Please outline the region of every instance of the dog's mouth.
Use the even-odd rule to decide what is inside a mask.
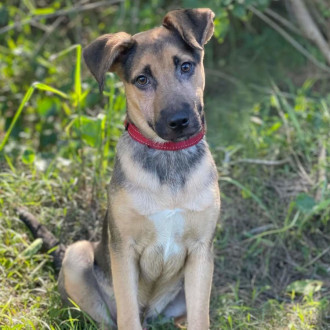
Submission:
[[[187,140],[191,138],[199,133],[203,130],[203,127],[198,128],[200,129],[190,132],[185,132],[180,134],[180,133],[173,137],[171,137],[168,139],[161,137],[164,139],[171,142],[178,142]]]
[[[154,129],[158,136],[160,137],[164,140],[172,142],[178,142],[187,140],[201,132],[203,130],[203,126],[199,124],[200,125],[195,125],[185,129],[172,130],[170,129],[157,129],[157,127]]]

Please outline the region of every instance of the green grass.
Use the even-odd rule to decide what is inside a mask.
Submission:
[[[275,169],[271,166],[239,162],[245,154],[232,153],[229,165],[223,162],[225,158],[223,151],[214,149],[220,175],[224,171],[227,175],[220,178],[223,205],[222,222],[215,239],[215,275],[211,305],[212,329],[327,329],[329,288],[326,279],[326,261],[329,254],[322,254],[327,248],[327,224],[329,217],[329,193],[323,188],[323,199],[317,202],[312,196],[313,190],[322,188],[322,184],[309,187],[310,195],[303,191],[287,198],[294,181],[299,189],[300,179],[294,170],[296,165],[286,163]],[[24,328],[79,329],[94,328],[87,316],[62,307],[58,294],[50,257],[34,249],[28,253],[24,252],[33,242],[25,227],[17,218],[15,207],[24,205],[67,244],[81,238],[98,237],[101,220],[106,207],[105,189],[111,174],[113,153],[106,151],[111,156],[102,155],[105,170],[97,172],[100,167],[99,150],[103,150],[106,141],[91,143],[90,137],[77,134],[76,140],[83,145],[83,153],[79,152],[64,160],[60,151],[45,168],[38,168],[38,153],[30,160],[22,151],[20,158],[9,162],[10,154],[2,162],[0,206],[1,210],[0,241],[1,245],[1,287],[7,288],[0,293],[0,319],[5,329]],[[287,286],[296,280],[319,278],[323,287],[317,292],[292,292],[287,290]],[[296,137],[292,135],[294,145],[277,146],[291,158],[290,149],[300,155],[308,153],[310,136]],[[277,185],[277,177],[289,183],[281,186],[283,198],[269,188],[269,184]],[[172,326],[160,322],[153,329],[168,329]],[[318,166],[301,159],[309,166],[308,171]],[[107,98],[112,105],[115,92],[112,87],[113,96]],[[318,139],[322,142],[323,135],[318,130]],[[114,125],[121,126],[120,119]],[[258,146],[257,151],[262,153],[262,148]],[[287,125],[296,125],[289,121]],[[271,119],[268,126],[273,126]],[[70,140],[71,136],[64,138]]]
[[[265,26],[259,34],[236,26],[228,32],[232,51],[223,55],[215,41],[207,46],[206,66],[209,70],[205,99],[208,124],[208,140],[219,171],[222,202],[221,218],[214,242],[215,268],[211,302],[211,329],[330,329],[330,248],[329,137],[330,115],[329,80],[303,71],[307,63],[272,30]],[[122,131],[125,112],[125,98],[122,85],[111,73],[107,77],[104,97],[99,96],[96,84],[81,66],[80,28],[91,39],[99,33],[118,30],[119,22],[125,22],[126,30],[150,27],[166,10],[161,0],[152,4],[144,3],[140,6],[138,23],[132,23],[137,7],[129,2],[91,13],[70,13],[74,28],[66,24],[54,30],[53,42],[40,42],[45,36],[43,30],[26,23],[20,32],[12,29],[1,35],[0,69],[4,79],[0,80],[1,96],[0,138],[0,329],[98,329],[88,316],[74,308],[64,307],[60,301],[50,255],[40,251],[40,242],[34,240],[17,217],[15,209],[24,205],[66,245],[80,239],[98,239],[106,205],[106,187],[112,172],[116,143]],[[25,1],[21,6],[8,5],[13,15],[23,18],[26,12],[34,17],[33,1]],[[173,325],[159,320],[151,329],[174,329]],[[62,5],[58,0],[49,5],[55,13]],[[55,23],[39,17],[41,23],[48,26]],[[117,23],[107,27],[104,22],[112,20]],[[0,21],[4,12],[0,6]],[[295,74],[301,80],[294,82]],[[279,60],[274,65],[273,56]]]

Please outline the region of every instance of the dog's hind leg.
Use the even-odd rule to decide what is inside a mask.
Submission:
[[[182,288],[178,294],[176,296],[165,308],[162,312],[162,315],[166,318],[170,319],[174,319],[174,324],[179,324],[185,321],[186,319],[187,310],[186,307],[186,303],[184,289]]]
[[[161,316],[166,320],[173,320],[175,325],[181,328],[181,324],[185,322],[187,313],[186,302],[185,297],[184,288],[182,288],[172,301],[170,301],[160,313]],[[153,316],[144,321],[144,326],[150,325],[154,322],[159,318],[159,315],[155,314]]]
[[[53,257],[55,272],[56,276],[60,270],[58,281],[59,289],[63,300],[67,302],[71,299],[84,311],[104,327],[109,328],[115,325],[116,315],[116,306],[112,288],[110,282],[110,276],[106,276],[105,272],[96,264],[94,256],[95,243],[85,241],[81,241],[73,244],[67,248],[57,240],[55,236],[30,213],[22,207],[17,210],[20,218],[30,230],[34,238],[41,238],[43,242],[42,250],[47,251],[52,250],[51,254]]]
[[[115,301],[112,288],[110,284],[110,279],[107,278],[102,270],[95,264],[94,253],[94,244],[87,241],[80,241],[73,244],[68,247],[64,257],[61,271],[59,277],[59,290],[63,299],[66,300],[71,299],[84,311],[104,327],[110,328],[115,325],[116,315],[116,310]]]

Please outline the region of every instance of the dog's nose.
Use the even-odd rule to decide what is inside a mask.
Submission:
[[[169,127],[174,130],[186,128],[189,124],[189,117],[186,111],[180,111],[178,112],[177,112],[169,118],[167,122]]]

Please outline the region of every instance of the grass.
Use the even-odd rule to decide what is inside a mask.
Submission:
[[[329,296],[330,291],[326,280],[328,253],[322,254],[327,248],[328,239],[326,226],[328,219],[329,204],[326,196],[318,203],[305,193],[300,206],[298,198],[301,178],[284,164],[277,169],[264,165],[236,162],[242,157],[234,154],[229,167],[224,162],[223,152],[214,151],[220,173],[226,170],[226,177],[220,177],[223,204],[222,225],[219,229],[215,241],[215,273],[211,307],[213,329],[326,329],[328,324]],[[14,165],[3,158],[1,178],[1,223],[0,227],[1,255],[1,287],[7,288],[0,293],[1,308],[0,319],[4,329],[24,328],[79,329],[94,328],[87,316],[80,313],[78,319],[73,311],[62,306],[58,295],[50,257],[34,248],[28,253],[24,252],[34,244],[24,225],[18,221],[14,208],[24,204],[64,242],[68,244],[80,238],[97,238],[99,234],[99,225],[106,207],[105,191],[111,172],[111,162],[95,177],[101,161],[96,155],[100,147],[97,143],[92,147],[88,145],[87,139],[82,141],[84,145],[83,161],[80,153],[65,162],[58,154],[44,170],[37,167],[38,153],[32,162],[24,160],[24,152]],[[296,292],[287,290],[287,285],[301,279],[320,279],[323,287],[318,291]],[[268,186],[278,184],[276,177],[287,180],[289,186],[282,186],[282,197]],[[171,329],[171,325],[160,322],[153,329]],[[289,191],[295,183],[298,190],[295,195],[288,197]],[[301,143],[301,137],[297,136],[297,144]],[[301,148],[309,149],[308,143]],[[109,96],[109,102],[113,103],[113,98]],[[308,190],[318,189],[317,185]]]
[[[221,218],[214,242],[215,268],[211,302],[211,329],[330,329],[330,256],[329,131],[330,121],[329,80],[307,75],[298,83],[293,83],[283,72],[298,76],[306,64],[301,57],[288,47],[269,29],[265,28],[263,33],[251,41],[251,32],[241,31],[238,49],[225,57],[228,83],[219,78],[218,71],[222,64],[207,58],[206,66],[212,67],[205,96],[209,132],[208,139],[219,171],[222,202]],[[34,241],[15,213],[15,207],[25,206],[66,245],[80,239],[97,239],[100,234],[100,225],[106,209],[106,186],[111,177],[116,142],[122,131],[125,112],[125,99],[122,86],[112,74],[108,75],[103,99],[98,95],[96,83],[89,77],[82,75],[80,57],[81,47],[69,45],[67,39],[62,42],[56,41],[56,53],[49,44],[36,61],[29,59],[36,72],[29,81],[30,68],[19,58],[12,58],[8,50],[1,52],[2,59],[12,68],[15,62],[21,71],[2,69],[8,76],[8,84],[0,83],[0,87],[9,86],[14,97],[4,88],[2,114],[12,113],[10,121],[0,119],[0,126],[5,128],[0,145],[0,305],[0,329],[98,329],[88,315],[78,311],[80,307],[67,308],[61,304],[49,253],[41,253],[39,241]],[[28,24],[22,33],[28,33],[25,43],[8,32],[5,39],[11,52],[18,52],[20,46],[28,55],[33,39]],[[175,329],[171,323],[165,323],[160,319],[151,329]],[[124,16],[137,11],[126,2],[119,9]],[[102,20],[93,15],[87,19],[94,30]],[[99,14],[103,20],[117,11],[112,7]],[[276,54],[279,59],[278,71],[268,54]],[[212,43],[206,53],[216,53],[218,45]],[[251,58],[251,49],[259,48],[257,58]],[[255,43],[263,43],[270,40],[265,51]],[[256,82],[255,77],[259,71],[261,79]],[[37,79],[43,83],[32,83]],[[26,73],[26,79],[19,78]]]

